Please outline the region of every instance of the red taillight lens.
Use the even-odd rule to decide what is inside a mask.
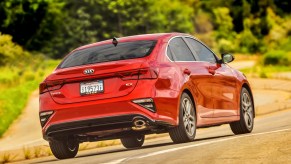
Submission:
[[[47,83],[44,82],[40,83],[39,88],[39,94],[40,94],[44,93],[48,91],[47,88],[46,84]]]
[[[48,91],[51,91],[59,89],[63,86],[64,81],[48,81],[46,82],[42,82],[39,87],[39,92],[40,94],[44,93]]]
[[[135,70],[130,72],[120,73],[119,72],[119,76],[120,76],[122,80],[130,80],[147,79],[156,79],[158,76],[158,71],[157,69],[149,68],[143,68],[145,69]]]
[[[140,70],[139,79],[156,79],[158,77],[158,73],[157,69],[152,68],[148,68],[146,69],[142,69]]]

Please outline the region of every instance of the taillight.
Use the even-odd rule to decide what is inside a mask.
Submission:
[[[39,86],[39,92],[40,94],[44,93],[48,91],[51,91],[59,89],[63,86],[64,81],[60,80],[56,81],[52,81],[42,82]]]
[[[140,70],[139,79],[156,79],[158,77],[158,73],[157,69],[149,68],[145,69],[142,69]]]
[[[44,82],[40,83],[39,88],[39,94],[40,94],[44,93],[48,91],[47,88],[46,84],[47,83]]]
[[[119,73],[119,77],[120,76],[122,80],[130,80],[147,79],[156,79],[158,76],[158,70],[153,68],[142,68],[144,69],[136,70],[129,72]]]

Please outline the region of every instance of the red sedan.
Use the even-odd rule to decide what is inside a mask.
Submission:
[[[229,123],[232,131],[236,134],[250,133],[253,129],[255,113],[252,92],[249,84],[244,74],[226,65],[235,58],[230,54],[224,54],[219,59],[212,50],[196,38],[187,34],[177,33],[163,33],[132,36],[113,39],[82,46],[69,53],[54,71],[40,85],[40,120],[44,139],[49,141],[50,147],[56,158],[62,159],[75,157],[78,151],[79,143],[90,141],[97,141],[113,139],[121,139],[122,144],[127,148],[134,148],[143,146],[145,135],[155,133],[168,133],[174,143],[189,142],[194,140],[197,128],[224,124]]]

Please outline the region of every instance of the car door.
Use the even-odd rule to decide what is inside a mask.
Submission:
[[[167,56],[179,66],[181,73],[181,80],[180,84],[187,83],[188,88],[196,95],[193,95],[195,100],[197,113],[199,117],[213,117],[213,105],[211,97],[211,82],[209,76],[213,76],[208,73],[207,65],[201,62],[197,62],[195,54],[192,53],[185,41],[183,37],[176,37],[171,39],[167,48]]]
[[[189,37],[185,39],[190,46],[192,51],[196,53],[200,62],[207,64],[208,69],[208,73],[212,75],[210,78],[211,82],[211,97],[213,102],[213,106],[214,112],[213,117],[223,117],[228,116],[237,115],[237,111],[236,106],[237,108],[236,89],[236,81],[231,71],[225,64],[221,64],[214,53],[207,47],[199,41]]]

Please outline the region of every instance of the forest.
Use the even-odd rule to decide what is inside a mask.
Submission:
[[[0,24],[1,40],[8,35],[12,37],[12,41],[21,46],[25,51],[41,53],[50,58],[61,58],[74,48],[86,44],[111,38],[115,36],[117,37],[148,33],[179,32],[192,34],[203,41],[219,53],[226,52],[231,52],[247,54],[263,54],[275,50],[287,52],[291,50],[290,46],[291,24],[290,14],[291,4],[288,0],[191,0],[82,0],[72,0],[68,1],[60,0],[2,0],[0,3]],[[0,63],[4,64],[6,60],[10,60],[14,55],[4,52],[0,52]]]

